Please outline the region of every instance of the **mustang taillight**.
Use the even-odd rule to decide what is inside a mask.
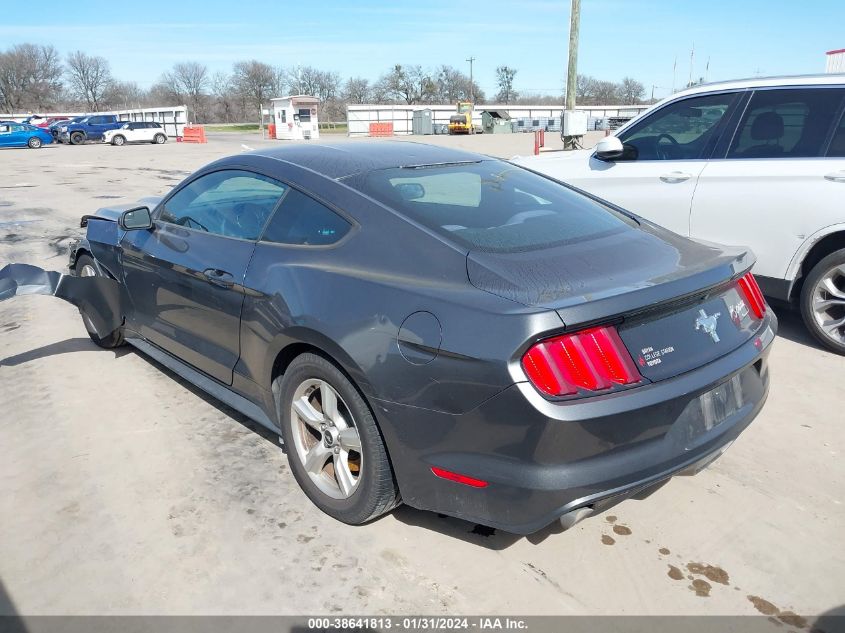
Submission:
[[[544,340],[531,347],[522,358],[522,366],[531,383],[544,394],[555,397],[573,395],[582,391],[593,392],[609,389],[614,386],[638,383],[642,378],[614,326],[592,328],[573,333]]]
[[[766,312],[766,304],[758,284],[752,273],[750,271],[738,280],[737,284],[745,297],[753,314],[759,319],[763,318]]]

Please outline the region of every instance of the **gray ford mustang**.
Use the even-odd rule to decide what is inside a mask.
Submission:
[[[566,527],[631,495],[644,494],[674,475],[695,473],[719,456],[760,411],[768,392],[767,354],[777,326],[750,272],[754,257],[747,251],[692,242],[605,202],[520,167],[487,157],[419,143],[353,143],[335,146],[307,145],[270,149],[224,158],[194,173],[164,198],[86,216],[87,236],[72,249],[70,264],[77,276],[114,280],[107,310],[90,297],[77,301],[92,339],[104,348],[129,343],[282,437],[294,476],[317,507],[341,521],[359,525],[403,503],[518,533],[531,533],[559,518]]]

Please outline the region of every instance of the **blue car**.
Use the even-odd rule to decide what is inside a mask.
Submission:
[[[45,130],[37,127],[21,123],[5,122],[0,122],[0,147],[28,147],[34,149],[40,148],[43,144],[49,144],[53,142],[53,138],[51,134]]]

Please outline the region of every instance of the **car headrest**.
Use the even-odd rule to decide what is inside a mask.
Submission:
[[[774,112],[763,112],[756,117],[751,128],[751,137],[753,140],[764,141],[776,140],[782,138],[784,131],[784,125],[783,118],[778,114]]]

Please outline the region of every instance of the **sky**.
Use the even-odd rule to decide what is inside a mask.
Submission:
[[[307,65],[374,80],[396,63],[421,65],[430,69],[446,63],[469,73],[468,58],[474,57],[473,76],[490,98],[496,93],[495,68],[501,64],[516,68],[515,89],[522,93],[561,93],[566,78],[570,0],[471,0],[392,0],[245,0],[147,0],[138,4],[87,0],[40,0],[34,4],[0,0],[7,7],[0,22],[0,50],[22,42],[53,44],[63,55],[77,49],[109,59],[115,78],[149,88],[163,72],[179,61],[200,61],[212,71],[230,71],[233,62],[253,58],[284,68]],[[711,81],[752,76],[824,72],[825,51],[845,47],[845,0],[582,0],[578,72],[614,82],[630,75],[644,84],[647,96],[664,97],[693,77]]]

